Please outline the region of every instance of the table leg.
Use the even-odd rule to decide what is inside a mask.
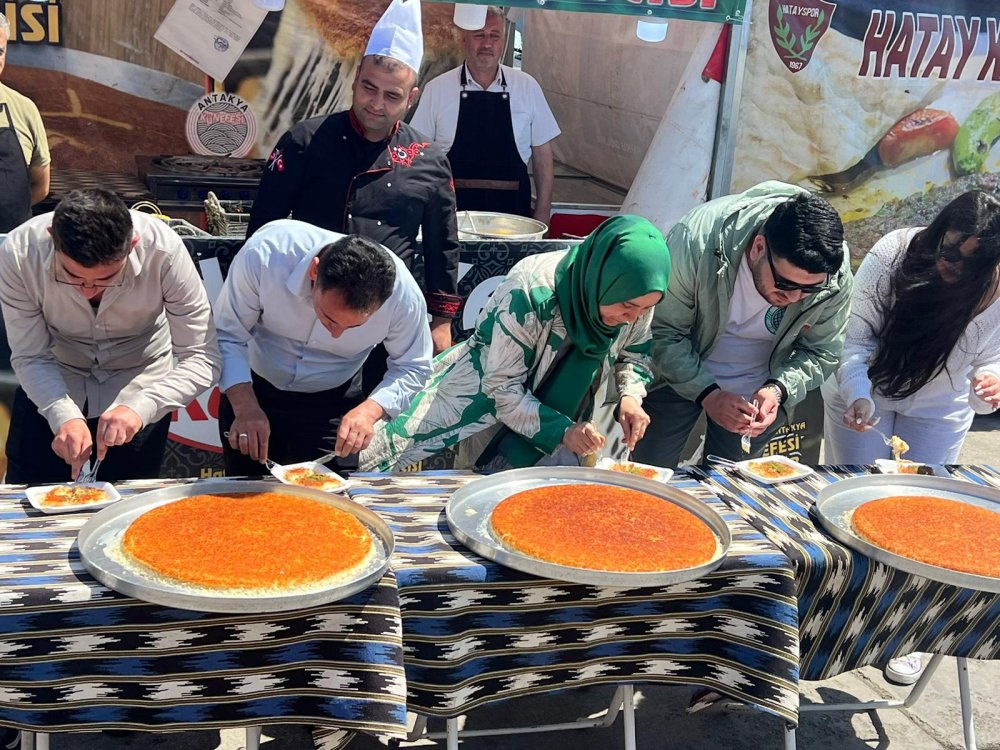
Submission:
[[[805,703],[800,705],[799,713],[840,711],[851,712],[858,712],[872,710],[910,708],[918,701],[944,656],[940,654],[934,654],[918,680],[912,687],[904,700],[878,700],[854,703],[827,704],[815,703]]]
[[[259,750],[262,731],[262,727],[256,726],[251,726],[246,728],[245,732],[246,738],[245,743],[245,750]]]
[[[971,689],[968,672],[967,659],[963,657],[957,657],[958,680],[962,717],[963,732],[965,743],[965,750],[977,750],[975,734]]]
[[[784,726],[784,750],[796,750],[796,725],[786,722]]]
[[[623,724],[624,726],[624,736],[625,750],[636,750],[636,736],[634,706],[634,689],[632,684],[622,685]]]
[[[596,719],[582,718],[568,722],[530,726],[475,730],[465,729],[459,732],[457,717],[446,719],[446,732],[426,732],[427,718],[418,714],[414,726],[408,733],[407,740],[411,742],[421,738],[430,739],[446,738],[446,750],[457,750],[459,736],[469,737],[499,736],[611,727],[619,714],[624,712],[625,750],[636,750],[635,716],[634,711],[634,688],[630,683],[617,686],[609,704],[605,717]]]

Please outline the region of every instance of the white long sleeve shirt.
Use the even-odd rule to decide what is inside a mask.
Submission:
[[[163,222],[140,212],[132,212],[133,232],[140,239],[130,253],[118,286],[106,290],[95,309],[77,288],[56,282],[56,253],[48,230],[52,222],[52,213],[36,216],[10,233],[0,247],[0,299],[12,354],[11,363],[22,388],[55,433],[63,423],[75,418],[96,417],[111,408],[124,404],[137,413],[145,426],[186,405],[216,382],[221,363],[207,294],[188,251],[177,234]]]
[[[972,413],[991,413],[992,407],[976,395],[972,388],[972,380],[981,373],[990,373],[1000,377],[1000,300],[995,301],[970,322],[947,359],[945,369],[912,395],[901,399],[887,399],[873,391],[868,369],[878,346],[877,336],[883,324],[880,301],[889,299],[892,277],[911,239],[921,228],[897,229],[882,238],[865,257],[855,277],[851,311],[842,358],[837,377],[841,397],[847,405],[862,397],[874,403],[876,416],[881,407],[909,416],[959,422],[972,420]],[[947,311],[928,310],[927,315],[948,315]]]
[[[389,355],[387,375],[369,396],[391,416],[396,416],[425,385],[431,374],[432,343],[423,293],[401,260],[389,252],[397,270],[392,296],[360,326],[347,330],[336,339],[321,324],[314,309],[312,286],[308,273],[310,264],[320,250],[344,235],[295,220],[271,221],[255,233],[234,258],[214,311],[224,365],[219,387],[224,391],[237,384],[251,381],[251,369],[281,390],[311,393],[338,387],[354,377],[374,347],[383,342]]]

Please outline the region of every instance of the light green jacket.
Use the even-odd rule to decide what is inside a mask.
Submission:
[[[672,272],[666,297],[655,310],[652,326],[655,384],[651,391],[668,384],[682,396],[693,401],[716,380],[703,364],[723,334],[740,263],[747,248],[775,207],[804,189],[771,180],[737,194],[710,201],[690,211],[665,236],[672,258]],[[849,253],[845,243],[843,265],[831,279],[830,289],[805,297],[786,308],[769,361],[770,377],[780,381],[787,393],[786,406],[794,405],[820,384],[837,368],[849,316],[852,282]]]

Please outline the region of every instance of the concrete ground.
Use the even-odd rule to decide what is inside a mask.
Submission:
[[[914,708],[856,713],[803,713],[796,739],[799,750],[953,750],[964,747],[957,682],[956,659],[946,658]],[[641,686],[636,691],[636,727],[638,750],[731,750],[783,748],[783,725],[779,719],[765,714],[713,707],[689,716],[685,711],[691,692],[685,688]],[[605,711],[613,689],[609,687],[568,691],[505,702],[479,709],[464,718],[462,726],[469,730],[570,721],[582,716],[595,716]],[[236,750],[244,746],[244,733],[238,730],[171,733],[138,733],[125,737],[96,733],[65,733],[51,736],[51,750]],[[611,728],[462,739],[462,750],[616,750],[623,747],[622,717]],[[1000,661],[969,663],[978,750],[1000,750]],[[865,668],[819,683],[802,683],[804,702],[849,702],[905,696],[906,690],[887,684],[877,669]],[[1000,469],[1000,415],[976,418],[961,455],[961,463],[988,464]],[[311,737],[305,726],[265,727],[262,745],[263,750],[306,750],[312,746]],[[361,735],[349,744],[349,750],[378,750],[384,746],[374,739]],[[444,748],[444,739],[425,739],[402,747]],[[443,731],[442,721],[431,721],[431,731]]]

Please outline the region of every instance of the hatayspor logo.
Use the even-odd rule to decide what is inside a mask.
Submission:
[[[776,334],[782,322],[786,309],[785,307],[779,307],[773,306],[768,308],[765,314],[765,326],[769,333]]]
[[[769,9],[769,23],[772,42],[779,57],[788,69],[793,73],[800,72],[808,65],[819,41],[829,28],[837,3],[824,0],[770,0]]]

